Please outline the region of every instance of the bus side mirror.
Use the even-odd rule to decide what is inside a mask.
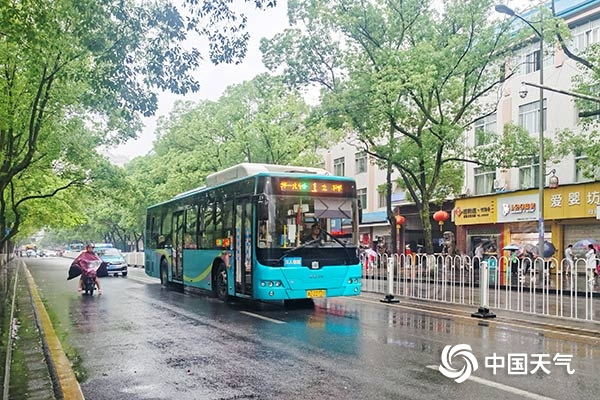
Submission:
[[[257,203],[257,220],[267,220],[269,217],[269,209],[268,205],[269,205],[267,197],[263,194],[259,196]]]
[[[363,220],[363,212],[362,205],[360,200],[358,200],[358,210],[359,224],[362,224]]]

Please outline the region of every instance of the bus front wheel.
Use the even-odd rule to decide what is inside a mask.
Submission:
[[[160,277],[161,285],[164,289],[169,287],[168,276],[168,266],[167,261],[163,259],[161,262],[160,269]]]
[[[228,297],[228,285],[227,270],[225,264],[222,262],[218,264],[217,273],[215,281],[215,290],[217,298],[222,301],[226,301]]]

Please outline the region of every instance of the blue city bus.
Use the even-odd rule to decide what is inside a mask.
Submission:
[[[289,300],[358,295],[361,289],[361,268],[358,251],[358,206],[355,181],[351,178],[328,175],[326,170],[315,168],[245,163],[208,175],[205,186],[181,194],[168,201],[147,208],[145,236],[145,270],[147,275],[159,278],[163,287],[191,287],[209,291],[216,297],[224,301],[230,297],[237,297],[260,300]],[[314,223],[323,229],[317,240],[306,240]]]

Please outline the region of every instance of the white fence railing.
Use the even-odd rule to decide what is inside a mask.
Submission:
[[[123,253],[125,259],[129,266],[138,267],[144,267],[144,262],[145,258],[144,256],[144,252],[133,252],[129,253]]]
[[[521,258],[510,260],[506,257],[493,257],[483,260],[462,256],[421,255],[415,256],[398,255],[362,254],[363,272],[362,291],[426,300],[474,306],[474,310],[482,305],[482,300],[492,309],[499,309],[559,317],[579,319],[600,322],[600,280],[592,268],[586,268],[586,262],[582,259],[576,260],[570,271],[566,260]],[[486,291],[481,294],[480,269],[485,266],[488,270],[488,282],[483,282],[483,287]],[[393,268],[391,275],[392,285],[389,281],[389,265]]]

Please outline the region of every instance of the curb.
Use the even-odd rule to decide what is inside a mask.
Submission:
[[[45,351],[49,356],[48,361],[49,368],[54,372],[58,382],[57,393],[61,398],[71,400],[83,400],[84,397],[80,386],[71,367],[71,364],[65,353],[53,327],[52,323],[38,292],[34,281],[29,269],[25,267],[25,272],[32,300],[36,321],[39,327],[42,340]]]

